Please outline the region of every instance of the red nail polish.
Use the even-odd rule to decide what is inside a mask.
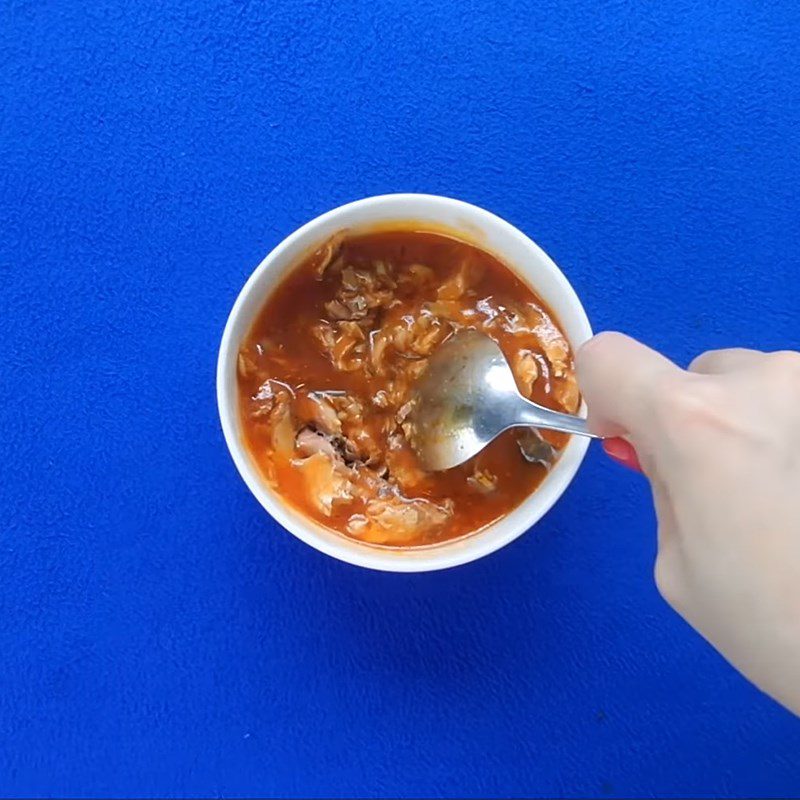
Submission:
[[[638,457],[634,448],[627,440],[620,438],[612,438],[602,441],[603,448],[608,456],[619,463],[635,471],[642,472]]]

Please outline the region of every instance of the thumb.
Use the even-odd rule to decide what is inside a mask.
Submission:
[[[577,354],[576,363],[579,386],[589,408],[589,423],[591,430],[603,436],[627,436],[634,444],[647,443],[653,434],[653,406],[663,385],[663,379],[672,375],[678,378],[684,373],[677,366],[660,354],[631,338],[619,333],[603,333],[584,344]]]

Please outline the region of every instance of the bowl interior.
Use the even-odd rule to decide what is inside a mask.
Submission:
[[[266,299],[291,269],[330,235],[345,227],[357,232],[395,224],[416,229],[442,231],[456,235],[494,253],[536,291],[555,314],[573,349],[591,337],[591,329],[583,307],[568,282],[548,256],[534,242],[508,223],[483,209],[452,199],[426,195],[389,195],[363,200],[335,209],[303,226],[277,246],[256,269],[243,288],[231,312],[222,338],[217,371],[217,394],[222,427],[235,464],[253,494],[279,523],[308,544],[332,556],[361,566],[392,571],[420,571],[443,568],[471,561],[498,549],[532,526],[555,502],[573,478],[588,447],[588,440],[573,436],[554,467],[539,487],[508,515],[480,531],[438,544],[413,548],[390,548],[359,542],[321,526],[284,502],[265,482],[244,447],[238,409],[236,366],[239,347]]]

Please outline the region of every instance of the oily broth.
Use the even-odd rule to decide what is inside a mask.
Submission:
[[[468,463],[442,473],[423,474],[396,421],[400,400],[383,408],[370,401],[388,386],[396,362],[398,372],[425,361],[414,349],[394,352],[380,375],[370,365],[377,336],[414,327],[422,315],[437,321],[436,339],[450,335],[445,328],[465,322],[461,314],[473,313],[481,326],[498,343],[512,363],[522,348],[531,352],[539,373],[526,395],[545,406],[571,411],[562,400],[566,381],[574,382],[573,359],[567,349],[568,372],[563,379],[555,376],[548,358],[548,337],[562,336],[553,315],[528,285],[493,255],[471,244],[438,232],[389,229],[343,238],[334,261],[319,278],[320,250],[297,265],[267,299],[240,350],[249,365],[238,372],[240,411],[245,445],[267,481],[294,507],[324,525],[346,535],[378,544],[402,546],[425,545],[458,537],[487,526],[519,505],[543,481],[548,469],[521,457],[517,431],[507,431]],[[403,501],[427,500],[432,508],[448,509],[445,518],[428,525],[428,505],[423,506],[418,525],[403,524],[393,536],[390,513],[385,524],[356,528],[353,517],[370,517],[369,488],[352,500],[336,500],[322,509],[304,467],[304,457],[295,450],[283,456],[276,451],[274,408],[263,414],[264,402],[256,399],[267,382],[273,395],[289,386],[292,429],[318,429],[307,393],[340,392],[359,401],[364,441],[370,440],[373,452],[391,453],[388,471],[376,491],[383,491],[385,481],[398,488]],[[336,345],[326,351],[316,334],[322,322],[331,323],[330,304],[345,280],[341,270],[351,267],[358,275],[372,272],[381,263],[394,279],[421,264],[425,278],[415,283],[416,272],[388,293],[392,296],[367,319],[355,320],[365,337],[353,347],[364,346],[363,368],[340,370],[332,359]],[[566,445],[567,436],[543,432],[542,436],[559,449]],[[378,472],[387,466],[378,455],[372,464],[354,468]],[[490,491],[476,484],[475,475],[489,475],[493,481]],[[525,318],[526,324],[513,325],[513,316]],[[351,349],[355,361],[345,362],[349,368],[361,357]],[[575,404],[576,392],[569,391],[570,404]],[[427,305],[435,309],[439,313],[427,314]],[[448,322],[447,314],[462,322]],[[412,336],[410,348],[419,344]]]

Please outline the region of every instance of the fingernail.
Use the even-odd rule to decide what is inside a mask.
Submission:
[[[602,445],[607,455],[615,461],[637,472],[642,472],[638,457],[634,448],[627,440],[620,438],[611,438],[603,441]]]

